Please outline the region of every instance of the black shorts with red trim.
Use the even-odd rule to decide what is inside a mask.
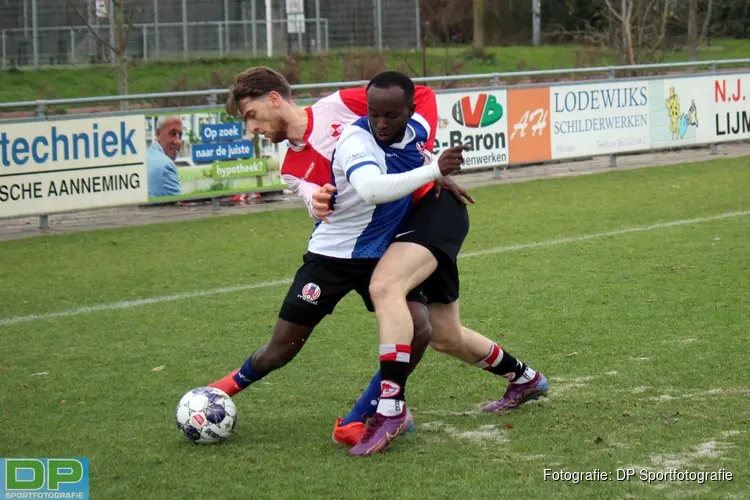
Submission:
[[[467,207],[452,194],[443,191],[436,199],[434,189],[425,194],[412,208],[396,234],[394,242],[406,242],[418,244],[428,249],[438,262],[437,269],[421,286],[428,303],[441,303],[448,304],[458,300],[460,287],[457,260],[458,255],[469,231],[470,225]]]
[[[351,291],[356,291],[362,298],[368,311],[374,312],[374,308],[369,292],[369,284],[378,259],[342,259],[308,252],[303,255],[303,264],[298,270],[285,298],[279,314],[280,319],[299,325],[314,327],[323,320],[326,315],[332,314],[337,304]],[[407,294],[407,301],[425,304],[426,300],[419,287]]]

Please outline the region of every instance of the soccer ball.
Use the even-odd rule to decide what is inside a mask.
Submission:
[[[176,410],[176,419],[177,427],[189,441],[198,444],[211,444],[225,441],[233,433],[236,422],[236,407],[230,397],[224,392],[218,389],[209,387],[200,387],[187,392],[178,403]]]

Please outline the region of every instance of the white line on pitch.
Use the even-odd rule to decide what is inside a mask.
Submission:
[[[0,326],[7,326],[25,322],[71,316],[75,316],[86,313],[126,309],[148,305],[203,297],[215,295],[290,284],[292,279],[283,279],[229,287],[225,287],[208,290],[181,293],[170,295],[134,300],[80,307],[64,311],[0,318]],[[488,255],[499,253],[579,242],[599,238],[653,230],[712,221],[742,216],[750,215],[750,211],[739,211],[721,214],[714,216],[671,221],[643,226],[638,226],[611,231],[550,240],[498,247],[482,250],[462,253],[460,257],[464,258]]]
[[[693,224],[724,219],[734,217],[750,215],[750,211],[740,211],[736,212],[730,212],[714,216],[690,219],[685,219],[665,222],[644,226],[638,226],[611,231],[558,239],[527,243],[494,248],[470,252],[462,253],[460,257],[471,257],[542,247],[552,246],[562,244],[572,243],[604,237],[621,235],[630,233],[650,231],[652,230]]]
[[[5,318],[0,318],[0,326],[4,326],[31,321],[78,315],[91,312],[95,312],[125,309],[147,305],[209,296],[227,293],[237,292],[291,283],[291,278],[237,286],[225,287],[208,290],[181,293],[144,299],[130,300],[98,305],[80,307],[64,311]]]

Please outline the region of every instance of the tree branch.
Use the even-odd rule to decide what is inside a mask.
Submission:
[[[646,9],[642,18],[642,21],[639,28],[638,43],[639,45],[643,43],[643,38],[645,30],[647,24],[649,19],[649,15],[654,6],[654,3],[658,0],[650,0],[650,1]]]
[[[130,11],[126,17],[126,30],[123,37],[123,46],[124,44],[123,50],[127,50],[127,42],[129,39],[133,26],[133,19],[136,8],[136,0],[131,0],[130,5]],[[125,0],[118,0],[123,1]]]
[[[92,27],[87,20],[83,15],[77,5],[71,0],[67,0],[67,2],[73,9],[77,15],[85,25],[89,31],[99,42],[103,44],[110,49],[113,53],[117,53],[117,50]]]
[[[665,39],[666,33],[667,22],[669,17],[669,6],[670,0],[664,0],[664,8],[662,13],[662,17],[659,35],[657,41],[651,49],[648,54],[649,60],[653,55],[659,48]]]
[[[610,2],[610,0],[605,0],[605,3],[613,17],[617,20],[624,25],[625,24],[625,20],[618,11],[614,8]]]

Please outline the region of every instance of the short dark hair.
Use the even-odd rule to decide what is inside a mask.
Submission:
[[[278,93],[281,97],[287,100],[291,100],[291,86],[284,76],[270,68],[261,66],[250,68],[236,76],[234,85],[230,87],[229,94],[225,107],[227,113],[231,116],[242,118],[241,111],[239,103],[241,99],[246,98],[255,99],[263,97],[274,91]]]
[[[367,91],[371,87],[385,89],[395,87],[400,87],[404,92],[406,101],[410,103],[414,101],[415,87],[414,83],[410,77],[403,73],[395,71],[387,71],[380,73],[371,79],[367,87]]]

